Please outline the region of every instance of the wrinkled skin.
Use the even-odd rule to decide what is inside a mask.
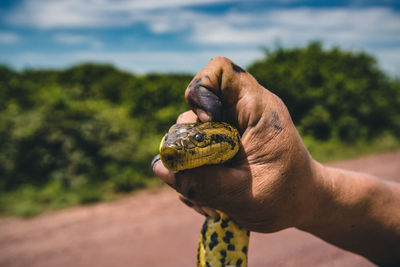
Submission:
[[[194,112],[190,111],[183,114],[179,117],[177,122],[214,121],[223,120],[237,127],[241,135],[241,149],[230,165],[206,166],[180,172],[174,175],[168,171],[160,164],[156,164],[154,169],[156,174],[173,186],[176,190],[182,194],[187,204],[194,205],[196,210],[202,212],[204,207],[209,207],[223,211],[233,218],[242,226],[252,231],[269,232],[301,224],[306,214],[306,203],[312,182],[311,167],[312,160],[293,124],[285,106],[279,98],[264,88],[249,74],[226,58],[214,58],[193,80],[188,87],[185,94],[188,103]],[[205,208],[211,215],[215,214],[209,209]]]

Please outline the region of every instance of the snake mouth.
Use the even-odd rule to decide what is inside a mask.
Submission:
[[[179,153],[176,149],[169,147],[162,147],[160,153],[161,151],[160,156],[161,160],[165,167],[170,170],[176,170],[177,166],[177,164],[179,161],[179,157],[180,157]]]

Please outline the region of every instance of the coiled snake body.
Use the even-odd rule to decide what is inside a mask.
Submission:
[[[183,123],[173,125],[161,141],[160,148],[160,157],[165,167],[174,172],[197,167],[209,164],[221,164],[231,159],[239,151],[239,134],[237,130],[229,124],[221,122],[207,122],[205,123]],[[217,211],[220,215],[218,219],[207,217],[203,225],[198,246],[197,261],[197,267],[210,266],[247,266],[247,254],[249,238],[249,231],[240,227],[224,213]]]

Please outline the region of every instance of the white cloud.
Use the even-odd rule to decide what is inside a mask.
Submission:
[[[302,44],[317,39],[332,43],[348,46],[362,46],[367,43],[384,43],[393,42],[400,43],[400,18],[399,14],[392,10],[386,8],[350,9],[339,8],[335,9],[319,9],[304,8],[300,9],[292,9],[262,12],[257,14],[233,13],[228,14],[223,17],[218,17],[210,18],[203,23],[193,25],[192,41],[197,43],[223,45],[232,44],[242,45],[245,44],[267,44],[277,39],[282,40],[287,45]]]
[[[41,28],[66,28],[130,26],[135,23],[142,23],[146,25],[155,33],[177,32],[183,30],[189,33],[189,40],[197,44],[210,45],[267,45],[278,39],[287,45],[303,44],[316,39],[325,41],[329,44],[333,43],[348,46],[364,46],[364,44],[386,43],[391,42],[400,43],[400,18],[399,13],[389,8],[372,7],[368,8],[302,8],[278,9],[263,11],[232,11],[224,14],[212,15],[182,8],[195,5],[208,4],[220,2],[227,2],[231,0],[134,0],[35,0],[25,0],[20,7],[9,14],[8,21],[15,24]]]
[[[126,26],[136,22],[149,21],[155,14],[151,12],[161,13],[165,10],[172,10],[195,5],[212,4],[222,2],[231,2],[235,0],[135,0],[34,0],[24,0],[21,5],[8,15],[6,19],[11,24],[42,28],[70,28],[93,27],[105,27]]]
[[[89,36],[76,34],[63,33],[59,33],[55,35],[54,34],[53,40],[61,44],[68,45],[88,45],[94,48],[99,48],[103,46],[102,42],[93,38]]]
[[[72,45],[86,43],[90,40],[89,39],[87,36],[72,34],[64,34],[60,33],[62,34],[57,34],[54,36],[54,40],[57,42],[64,44],[70,44]]]
[[[264,43],[272,38],[279,38],[296,42],[298,39],[313,38],[328,38],[349,41],[361,39],[366,40],[388,38],[399,42],[400,36],[400,14],[392,9],[375,7],[358,9],[354,8],[296,8],[249,12],[235,11],[224,14],[212,15],[187,10],[182,8],[198,5],[211,4],[221,2],[231,2],[236,0],[100,0],[24,0],[21,5],[9,13],[6,19],[9,23],[31,27],[44,28],[65,28],[108,27],[128,26],[139,22],[148,25],[153,32],[158,33],[172,32],[185,29],[193,32],[191,39],[202,44],[227,44]],[[287,0],[290,2],[298,0]]]
[[[201,65],[202,57],[208,58],[214,55],[216,51],[227,51],[227,56],[240,57],[240,63],[246,65],[254,59],[254,55],[259,53],[259,46],[273,46],[278,40],[285,47],[302,46],[313,40],[321,40],[328,47],[336,45],[348,49],[367,51],[377,56],[381,65],[391,73],[400,74],[398,53],[400,49],[400,13],[393,9],[380,7],[358,8],[286,8],[258,10],[252,12],[234,9],[226,13],[218,14],[205,13],[186,8],[195,5],[229,2],[230,0],[82,0],[24,0],[20,6],[8,14],[7,21],[14,24],[42,29],[60,29],[71,32],[73,28],[132,26],[136,23],[144,23],[154,34],[169,33],[179,33],[181,38],[195,45],[198,49],[209,52],[174,52],[150,51],[142,53],[118,53],[107,51],[101,53],[79,52],[60,58],[67,62],[83,60],[104,60],[126,69],[143,72],[148,70],[159,71],[172,71],[188,70],[193,71]],[[60,33],[54,36],[54,41],[68,45],[87,45],[91,48],[101,47],[102,43],[94,38],[73,34]],[[35,54],[23,54],[27,57],[26,62],[35,62]],[[10,37],[2,37],[0,32],[0,43],[12,42]],[[49,63],[57,56],[49,55]],[[247,55],[249,59],[243,58],[238,55]],[[18,41],[18,35],[13,42]],[[299,0],[286,0],[290,2]]]
[[[10,44],[14,44],[20,41],[21,37],[18,35],[14,33],[10,32],[0,32],[0,44],[4,44],[8,45]]]

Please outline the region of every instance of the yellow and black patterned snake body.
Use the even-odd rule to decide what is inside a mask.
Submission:
[[[197,167],[209,164],[221,164],[231,159],[239,151],[239,133],[235,128],[226,123],[208,122],[204,123],[183,123],[173,125],[161,141],[160,148],[160,157],[165,167],[174,172]],[[197,262],[197,267],[210,266],[247,266],[247,254],[249,238],[249,231],[240,227],[224,213],[218,211],[220,216],[217,220],[207,216],[202,228],[198,247]]]

